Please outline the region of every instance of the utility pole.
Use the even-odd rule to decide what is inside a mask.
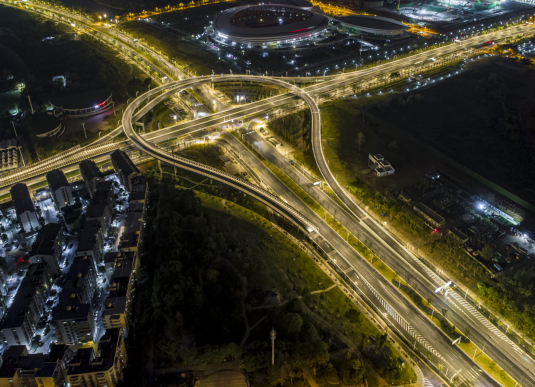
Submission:
[[[33,105],[32,106],[30,95],[28,95],[28,99],[30,104],[32,115],[34,114]]]
[[[273,327],[272,330],[270,332],[270,336],[272,344],[272,365],[274,365],[274,361],[275,357],[274,352],[274,344],[276,336],[276,332]]]

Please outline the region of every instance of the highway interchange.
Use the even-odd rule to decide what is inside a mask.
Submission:
[[[250,134],[254,143],[258,145],[270,162],[279,167],[353,234],[361,240],[373,241],[374,251],[386,264],[403,278],[412,277],[412,285],[426,299],[431,299],[436,310],[449,309],[449,320],[462,331],[469,327],[472,333],[469,338],[481,348],[486,346],[486,353],[515,378],[523,379],[524,386],[534,382],[531,375],[532,359],[495,328],[476,310],[455,293],[447,302],[444,296],[433,291],[446,282],[427,268],[358,207],[338,184],[330,172],[323,156],[321,140],[321,126],[318,107],[309,95],[288,84],[290,91],[303,98],[312,112],[312,127],[314,152],[319,168],[328,184],[347,207],[343,208],[302,175],[256,133]],[[336,263],[342,272],[346,274],[353,272],[360,289],[378,309],[382,309],[392,317],[390,322],[406,335],[415,338],[430,351],[435,354],[436,359],[458,376],[460,380],[475,384],[497,384],[482,372],[467,355],[455,345],[407,299],[402,295],[376,271],[338,234],[307,206],[242,145],[233,136],[223,133],[224,137],[232,148],[246,159],[246,163],[260,173],[262,181],[307,219],[313,223],[319,236],[316,240]],[[132,113],[150,95],[158,95],[162,89],[166,91],[145,105],[134,117],[134,121],[177,89],[182,89],[203,83],[223,81],[231,76],[217,77],[210,79],[191,79],[165,85],[141,96],[128,107],[123,118],[125,132],[138,148],[167,163],[184,168],[184,162],[181,158],[162,151],[135,133],[132,127]],[[198,165],[192,170],[229,184],[229,176],[222,178],[206,171],[209,167]],[[281,80],[262,77],[243,76],[243,79],[277,84]],[[268,204],[278,212],[292,219],[275,203]],[[236,183],[231,185],[240,188]],[[161,131],[151,133],[157,135]]]
[[[452,45],[430,50],[369,69],[329,78],[312,78],[316,83],[301,89],[286,83],[290,81],[304,82],[303,78],[277,78],[231,75],[194,78],[164,85],[141,96],[128,106],[123,117],[123,126],[116,129],[112,134],[120,134],[124,130],[135,147],[167,163],[204,174],[241,190],[262,201],[306,230],[312,231],[312,235],[346,275],[353,275],[364,297],[389,316],[389,322],[410,340],[416,339],[430,350],[448,371],[448,378],[456,374],[461,380],[471,384],[494,385],[499,383],[480,371],[471,358],[456,346],[406,298],[365,260],[336,232],[306,205],[239,141],[227,133],[222,133],[229,146],[241,155],[242,160],[259,172],[263,183],[270,187],[279,197],[219,171],[169,154],[152,144],[169,140],[211,126],[276,108],[291,102],[305,101],[312,113],[312,144],[316,161],[325,181],[345,206],[344,208],[302,175],[278,152],[257,133],[250,133],[250,138],[265,157],[284,172],[349,231],[361,240],[372,241],[373,250],[382,261],[403,278],[412,277],[414,286],[425,299],[431,298],[435,310],[449,309],[448,319],[462,331],[470,327],[470,339],[487,353],[497,364],[522,385],[535,386],[535,378],[533,360],[496,329],[476,310],[455,293],[448,302],[433,290],[445,282],[420,262],[361,209],[338,183],[330,171],[322,151],[321,122],[315,96],[410,67],[428,59],[458,52],[460,48],[469,48],[489,39],[490,35],[470,39],[461,46]],[[209,82],[225,81],[231,78],[278,84],[291,92],[237,107],[144,135],[136,134],[131,124],[160,101],[179,90]],[[525,24],[493,33],[491,39],[496,40],[531,31],[533,26]],[[134,115],[135,108],[145,99],[163,91],[162,95],[154,99]],[[106,136],[93,145],[104,145],[112,136]],[[0,186],[7,187],[7,183],[0,174]],[[172,69],[176,68],[163,59],[162,63]],[[38,169],[29,179],[42,175]],[[93,157],[104,157],[107,151]]]

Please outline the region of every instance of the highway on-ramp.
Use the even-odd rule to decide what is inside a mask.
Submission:
[[[371,293],[392,317],[408,334],[412,335],[432,352],[445,366],[450,365],[462,380],[477,382],[484,381],[492,384],[487,376],[475,376],[480,374],[478,369],[464,352],[451,344],[450,340],[431,322],[424,317],[413,304],[402,295],[377,272],[362,259],[342,238],[319,219],[321,225],[318,227],[318,216],[302,203],[296,202],[296,206],[291,206],[308,219],[313,219],[311,223],[319,229],[319,233],[328,242],[327,246],[334,250],[332,257],[338,255],[337,264],[345,273],[349,270],[360,272],[359,276]],[[134,118],[134,121],[169,94],[180,88],[190,87],[204,81],[200,79],[178,82],[160,87],[136,99],[127,109],[123,117],[123,121],[127,135],[134,144],[154,157],[175,165],[207,175],[205,170],[211,169],[211,177],[221,180],[222,172],[202,165],[195,165],[194,169],[189,168],[194,162],[189,161],[184,166],[184,161],[172,156],[146,141],[133,130],[132,123],[132,116],[137,106],[151,94],[157,94],[161,91],[167,90],[144,106]],[[311,109],[313,126],[320,125],[319,112],[312,98],[298,88],[290,87],[291,91],[302,97]],[[246,79],[277,84],[282,81],[266,78],[252,77]],[[235,177],[224,176],[226,183],[236,187]],[[283,197],[285,202],[291,203],[287,189],[282,195],[278,192]],[[275,208],[277,212],[285,215],[284,211]],[[388,250],[383,244],[380,249]],[[215,82],[226,80],[220,78]],[[274,203],[266,203],[272,207]],[[266,202],[264,198],[259,199]]]

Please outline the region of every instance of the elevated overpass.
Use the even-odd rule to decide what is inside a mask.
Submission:
[[[143,136],[135,132],[133,123],[162,100],[180,89],[199,85],[205,82],[224,82],[226,77],[216,77],[212,79],[191,79],[161,86],[137,98],[128,106],[123,116],[123,124],[125,132],[131,142],[139,149],[157,159],[180,168],[195,172],[222,182],[249,194],[267,205],[286,218],[312,234],[312,238],[319,244],[330,250],[329,256],[343,273],[353,271],[358,281],[364,285],[360,290],[373,302],[377,302],[393,318],[392,322],[403,336],[417,340],[443,364],[460,374],[464,370],[468,371],[462,377],[463,382],[480,381],[486,386],[500,385],[487,375],[479,372],[470,358],[459,348],[455,346],[451,347],[450,339],[445,335],[430,321],[421,318],[420,313],[415,306],[400,293],[392,289],[371,265],[367,264],[351,246],[327,224],[290,192],[286,191],[277,191],[277,179],[270,184],[280,196],[289,197],[289,202],[243,180],[211,167],[171,154],[150,142]],[[281,80],[262,77],[243,77],[253,81],[285,86],[293,93],[303,99],[312,112],[312,128],[317,133],[321,133],[321,124],[318,108],[312,97],[302,90]],[[153,95],[158,95],[143,106],[143,102]],[[261,163],[254,166],[266,170]],[[268,174],[263,172],[262,176],[269,179]],[[302,208],[298,212],[295,208]]]
[[[304,79],[271,79],[267,77],[225,76],[210,78],[198,78],[180,83],[163,86],[155,92],[165,91],[152,102],[154,105],[179,89],[208,82],[216,82],[238,78],[282,85],[293,93],[278,96],[251,104],[237,107],[229,111],[206,117],[206,120],[216,120],[211,125],[249,114],[255,109],[259,112],[296,100],[295,95],[304,99],[313,112],[314,152],[318,165],[325,162],[321,149],[321,127],[318,114],[314,112],[318,108],[308,93],[317,95],[372,78],[383,76],[391,72],[416,65],[422,61],[440,55],[452,54],[458,50],[471,47],[489,39],[502,39],[508,36],[532,30],[530,26],[522,25],[480,37],[470,39],[460,47],[452,45],[432,50],[370,69],[326,79],[315,79],[318,83],[307,87],[304,91],[290,85],[284,81],[300,81]],[[173,127],[146,135],[136,135],[131,123],[145,112],[148,105],[141,109],[139,113],[132,117],[134,110],[142,101],[136,106],[130,105],[130,118],[123,117],[127,135],[134,145],[152,156],[174,165],[214,178],[250,194],[270,206],[305,230],[314,232],[317,225],[302,214],[276,196],[220,171],[197,163],[168,154],[148,141],[160,142],[176,137],[178,133],[185,134],[200,129],[203,124],[199,120],[187,123],[182,127]],[[74,148],[44,161],[30,165],[28,169],[22,168],[7,175],[0,175],[0,187],[6,187],[17,182],[43,174],[50,170],[79,162],[80,159],[100,157],[116,149],[117,144],[109,143],[109,137],[84,149]],[[527,367],[514,356],[505,365],[505,369],[516,377],[526,375],[522,384],[533,386],[532,366]],[[392,295],[381,285],[370,285],[371,279],[367,277],[366,286],[385,297],[391,299],[388,304],[390,308],[396,308],[396,302],[404,301]],[[323,164],[321,170],[329,184],[342,200],[344,196],[343,190]],[[438,338],[431,327],[425,327],[430,330],[425,334],[440,353],[449,351]],[[343,200],[344,204],[357,216],[359,212],[349,201]],[[344,244],[331,235],[329,239],[343,250]],[[461,355],[462,361],[468,368],[470,362]],[[411,317],[404,310],[401,314],[409,321]],[[432,348],[428,341],[419,335],[418,340],[423,340]],[[120,133],[123,128],[118,128],[114,133]],[[487,380],[484,384],[496,384]],[[498,363],[503,364],[503,356]],[[350,254],[346,249],[345,255]]]
[[[170,153],[150,142],[134,130],[133,123],[161,101],[179,90],[201,85],[207,82],[213,82],[209,79],[195,78],[176,82],[158,87],[136,98],[125,110],[123,117],[123,128],[129,140],[140,150],[165,163],[185,169],[219,181],[250,195],[291,221],[306,232],[312,232],[316,230],[316,226],[295,209],[278,197],[259,187],[254,185],[249,182],[217,169]],[[248,77],[254,81],[261,81],[272,84],[288,86],[285,82],[277,80],[257,77]],[[295,86],[290,89],[310,103],[315,104],[309,96]],[[148,97],[163,92],[140,109],[138,113],[133,113]],[[217,78],[224,81],[224,78]]]

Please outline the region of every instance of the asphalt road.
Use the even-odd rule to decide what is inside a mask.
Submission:
[[[443,301],[433,293],[436,298],[431,300],[437,309],[443,306],[450,309],[449,320],[462,329],[463,324],[473,327],[471,337],[474,342],[489,343],[485,351],[511,375],[517,380],[523,380],[523,384],[531,385],[535,383],[532,360],[498,333],[492,331],[491,326],[479,319],[477,311],[471,311],[467,305],[463,305],[462,299],[453,297],[451,301]],[[317,153],[321,148],[321,127],[314,129],[313,146],[318,164],[329,186],[337,193],[354,217],[363,219],[360,225],[379,240],[375,249],[382,256],[393,256],[392,261],[387,264],[401,275],[414,270],[417,290],[425,296],[433,289],[433,281],[439,285],[441,280],[426,272],[414,258],[391,238],[356,206],[338,184],[325,164],[325,160]],[[405,312],[407,306],[414,308],[406,299],[390,289],[391,285],[385,285],[382,277],[376,278],[377,274],[354,256],[356,252],[346,244],[344,240],[326,226],[307,208],[296,206],[314,220],[314,224],[321,224],[320,232],[336,249],[341,259],[345,258],[354,269],[364,270],[364,277],[372,285],[371,294],[378,290],[390,311],[394,304],[398,313],[400,308]],[[382,65],[371,69],[343,75],[306,87],[304,91],[314,94],[327,92],[348,85],[393,72],[435,57],[455,52],[460,48],[456,45],[449,45]],[[470,360],[464,359],[465,355],[454,347],[446,348],[433,330],[438,330],[429,323],[423,324],[413,319],[422,315],[401,312],[403,318],[412,326],[427,331],[422,334],[435,345],[437,354],[446,364],[457,370],[455,360],[463,364],[464,370],[460,369],[460,375],[469,379],[472,371]],[[282,95],[236,108],[234,113],[242,116],[258,112],[293,101],[295,97],[287,95]],[[464,46],[469,47],[490,39],[495,40],[530,30],[532,26],[522,25],[465,41]],[[169,128],[155,133],[153,141],[160,141],[196,130],[202,123],[196,121],[182,128]],[[338,217],[352,216],[350,214],[342,215],[342,208],[332,201],[321,203]],[[209,116],[212,125],[229,120],[232,116],[233,112],[221,112],[219,117]],[[154,156],[161,158],[158,152],[154,152]],[[482,376],[477,380],[484,380],[486,376]]]
[[[461,382],[467,381],[471,384],[485,386],[500,385],[486,374],[482,373],[467,355],[456,346],[451,345],[451,341],[437,327],[424,317],[419,310],[363,258],[340,236],[283,183],[239,141],[226,131],[222,136],[226,140],[236,153],[241,155],[243,161],[258,172],[263,182],[309,219],[318,227],[320,238],[314,238],[326,251],[330,251],[329,256],[344,273],[356,272],[359,279],[356,280],[360,291],[381,313],[387,313],[390,324],[412,344],[415,340],[435,353],[434,363],[441,362],[445,369],[449,368],[448,377],[453,376],[454,372],[458,372]],[[333,210],[333,200],[290,165],[279,153],[258,134],[254,133],[250,135],[256,149],[270,162],[277,166],[316,200],[321,205],[329,210]],[[344,217],[351,218],[350,214],[343,210]],[[342,215],[341,211],[336,215]]]
[[[410,279],[411,287],[417,290],[424,300],[430,300],[434,308],[438,311],[448,309],[447,319],[462,332],[466,332],[466,327],[470,328],[469,338],[480,348],[484,348],[486,353],[513,377],[519,381],[524,379],[523,384],[533,383],[533,360],[490,323],[483,315],[464,300],[456,293],[450,291],[449,298],[440,293],[436,294],[434,290],[446,282],[431,271],[378,224],[353,202],[349,196],[342,198],[338,195],[344,203],[349,202],[348,209],[343,207],[301,174],[295,168],[291,167],[287,159],[270,144],[265,141],[262,136],[255,132],[249,135],[254,144],[262,155],[275,165],[280,168],[349,231],[361,241],[368,241],[367,245],[372,247],[374,252],[381,260],[404,280]],[[296,207],[306,216],[311,219],[300,207]],[[329,168],[324,160],[319,160],[324,162],[325,168]],[[315,151],[321,147],[316,144]]]

